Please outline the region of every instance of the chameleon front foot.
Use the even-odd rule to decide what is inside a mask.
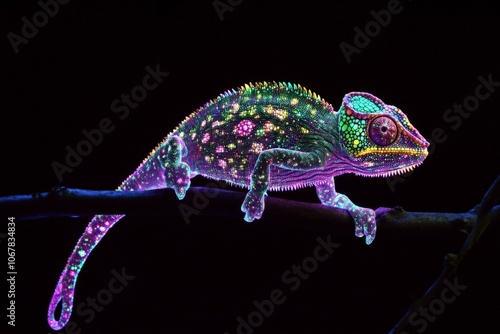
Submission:
[[[371,244],[374,240],[376,235],[376,224],[375,213],[372,209],[356,206],[358,205],[353,204],[349,198],[343,194],[335,193],[333,187],[333,183],[328,187],[321,185],[317,186],[318,194],[321,200],[325,204],[348,210],[355,223],[355,235],[358,237],[366,237],[365,241],[367,245]]]
[[[245,214],[244,220],[251,223],[254,219],[260,219],[263,213],[264,209],[264,197],[265,193],[263,193],[256,191],[249,191],[246,196],[244,201],[241,207],[241,209]]]
[[[371,209],[358,206],[352,203],[350,199],[346,196],[341,194],[337,194],[333,201],[333,205],[339,208],[346,209],[354,220],[354,233],[358,238],[366,237],[365,241],[367,245],[371,244],[375,239],[375,235],[377,232],[377,224],[375,220],[375,212]]]
[[[354,220],[355,224],[355,235],[358,237],[366,237],[365,241],[367,245],[371,244],[375,238],[376,234],[376,226],[375,213],[372,209],[359,207],[356,206],[349,211]]]
[[[185,162],[181,162],[176,166],[170,165],[166,167],[165,172],[166,187],[173,188],[178,198],[181,200],[185,197],[186,192],[189,188],[191,183],[190,180],[190,168]]]

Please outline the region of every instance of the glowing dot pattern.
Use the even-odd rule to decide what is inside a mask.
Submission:
[[[244,120],[240,122],[239,122],[236,127],[235,130],[237,136],[244,137],[248,136],[252,133],[253,129],[256,126],[249,120]]]
[[[204,144],[207,143],[210,139],[210,135],[209,133],[205,133],[203,136],[202,141],[200,141]]]
[[[355,220],[357,236],[366,236],[366,242],[371,243],[375,237],[376,228],[373,210],[356,206],[346,196],[336,192],[332,177],[346,173],[354,173],[366,176],[386,176],[406,171],[421,163],[425,159],[428,144],[398,108],[384,104],[381,100],[367,93],[355,92],[346,95],[338,112],[318,95],[299,85],[287,83],[263,83],[247,84],[237,89],[228,90],[215,99],[205,104],[190,115],[156,147],[140,165],[116,190],[123,191],[138,191],[168,187],[174,189],[179,199],[183,198],[190,185],[190,179],[197,174],[249,189],[242,207],[247,222],[261,217],[264,210],[264,197],[268,190],[287,190],[312,185],[316,186],[318,196],[323,204],[347,209]],[[55,330],[61,329],[69,320],[73,306],[74,291],[78,275],[83,265],[95,246],[123,215],[96,215],[90,222],[81,236],[60,277],[49,306],[48,315],[49,325]],[[56,320],[55,309],[62,302],[60,318]]]

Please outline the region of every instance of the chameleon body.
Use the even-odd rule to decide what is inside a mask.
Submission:
[[[198,174],[209,178],[226,181],[230,184],[247,188],[248,192],[241,208],[246,221],[250,222],[261,217],[264,210],[264,198],[268,190],[287,190],[312,185],[316,187],[319,199],[323,204],[347,209],[355,221],[355,236],[365,237],[368,245],[374,240],[376,232],[375,214],[373,210],[356,206],[345,195],[335,192],[334,177],[346,173],[353,173],[364,176],[387,176],[408,171],[421,163],[427,155],[428,143],[411,124],[401,110],[385,103],[368,93],[354,92],[346,94],[338,111],[314,93],[298,85],[287,83],[264,83],[247,84],[235,90],[229,90],[201,107],[189,116],[154,149],[142,163],[117,189],[121,191],[137,191],[169,187],[174,189],[179,199],[183,199],[190,185],[190,179]],[[72,312],[75,284],[79,273],[87,257],[107,232],[124,215],[96,215],[91,221],[79,240],[62,273],[49,306],[48,321],[52,329],[60,329],[67,323]],[[55,309],[61,301],[62,306],[60,320],[55,319]]]

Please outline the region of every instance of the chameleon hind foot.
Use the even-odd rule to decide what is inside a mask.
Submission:
[[[187,156],[187,150],[185,144],[182,139],[176,136],[172,136],[167,141],[165,145],[160,152],[159,159],[161,163],[165,168],[165,186],[169,188],[173,188],[178,198],[181,200],[185,197],[186,192],[190,186],[191,171],[189,165],[182,161],[182,157]]]
[[[250,190],[247,194],[243,203],[241,209],[245,214],[244,220],[251,223],[254,219],[261,219],[264,209],[264,199],[265,193]]]
[[[185,197],[186,192],[189,188],[191,183],[190,180],[190,168],[185,162],[181,162],[180,164],[176,166],[168,165],[165,170],[165,181],[166,187],[173,188],[178,198],[181,200]]]

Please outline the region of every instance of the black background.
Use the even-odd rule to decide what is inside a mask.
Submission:
[[[287,1],[263,2],[244,0],[219,17],[211,1],[186,2],[130,1],[72,1],[59,7],[59,12],[15,53],[6,35],[10,32],[21,34],[23,15],[31,20],[40,7],[36,2],[5,1],[0,6],[2,30],[2,95],[0,101],[0,148],[3,172],[0,181],[0,195],[31,193],[59,185],[89,189],[113,189],[131,173],[156,144],[192,111],[229,88],[256,81],[283,81],[299,83],[317,93],[338,108],[345,93],[365,90],[402,109],[423,135],[430,140],[435,129],[442,128],[447,138],[438,144],[422,166],[392,189],[386,179],[369,179],[347,175],[338,178],[336,186],[356,204],[374,208],[400,205],[408,211],[464,212],[475,206],[498,174],[498,123],[499,88],[454,130],[443,118],[445,111],[474,93],[480,76],[500,81],[499,10],[485,1],[460,1],[450,5],[428,1],[401,1],[402,10],[348,62],[339,47],[342,42],[354,45],[355,27],[364,28],[373,18],[369,11],[387,9],[387,1],[301,2]],[[251,301],[267,299],[274,288],[286,291],[287,299],[254,333],[387,333],[405,312],[412,298],[420,296],[440,272],[444,255],[459,249],[461,243],[432,237],[376,242],[368,248],[360,238],[332,238],[342,246],[292,293],[280,278],[283,272],[312,254],[319,234],[263,224],[248,225],[242,219],[212,220],[200,214],[188,225],[161,217],[127,217],[114,227],[89,258],[78,280],[75,306],[96,295],[111,280],[111,270],[124,268],[136,278],[89,322],[74,312],[73,319],[82,333],[236,333],[237,316],[247,317],[255,308]],[[47,307],[60,272],[90,217],[17,221],[17,304],[16,333],[51,333],[46,321]],[[469,288],[428,327],[425,333],[492,333],[499,311],[499,261],[495,255],[498,236],[491,230],[458,273],[459,282]],[[116,127],[60,184],[51,166],[54,161],[64,162],[66,144],[74,148],[84,138],[81,131],[96,128],[103,118],[110,118]],[[141,83],[149,64],[171,74],[121,121],[110,109],[111,102]],[[313,188],[269,195],[317,203]],[[5,224],[10,213],[1,212]],[[194,179],[195,186],[207,181]]]

